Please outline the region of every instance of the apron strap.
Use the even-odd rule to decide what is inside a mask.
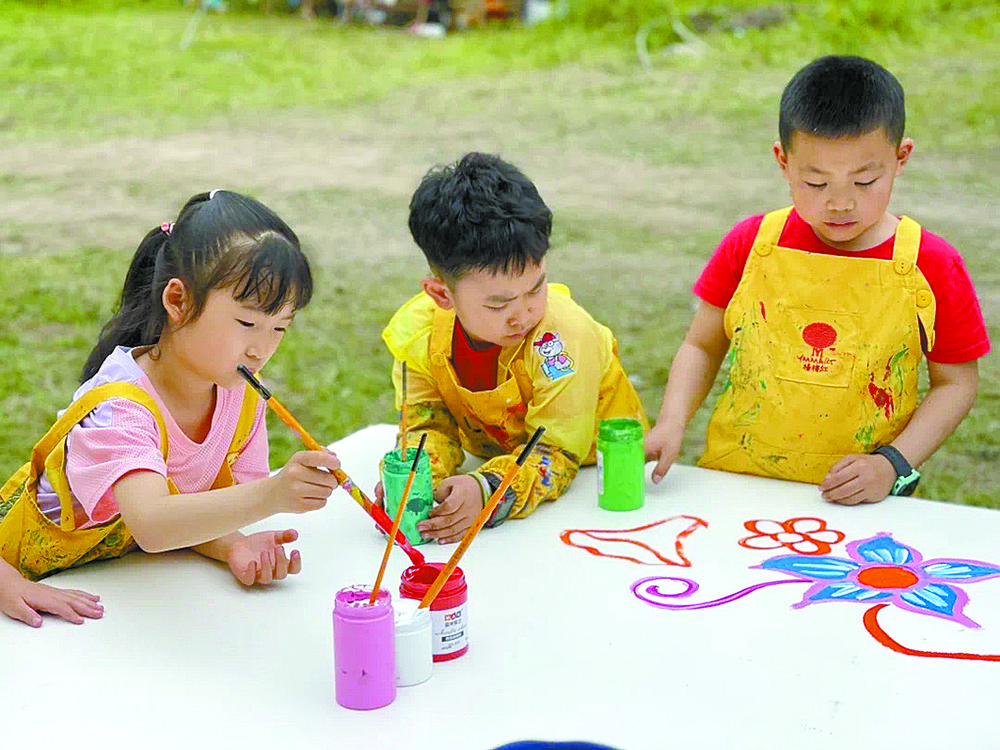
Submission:
[[[916,265],[921,237],[921,226],[911,218],[902,216],[896,228],[892,259],[894,270],[901,275],[906,275],[912,272]]]
[[[785,208],[766,213],[763,218],[754,241],[755,246],[761,244],[777,245],[792,208],[791,206]]]
[[[248,441],[250,437],[255,421],[259,395],[249,384],[246,384],[240,413],[235,431],[225,459],[210,489],[217,489],[234,485],[235,479],[232,469],[233,465]]]
[[[160,434],[161,452],[166,463],[168,454],[168,438],[165,424],[155,402],[147,392],[133,383],[113,382],[93,388],[68,407],[56,422],[34,447],[28,475],[24,478],[33,483],[45,472],[60,502],[60,525],[63,530],[71,531],[76,527],[71,492],[65,472],[65,453],[66,437],[74,426],[78,424],[100,404],[110,399],[119,398],[134,402],[146,408],[156,420]],[[177,488],[168,480],[172,494]]]

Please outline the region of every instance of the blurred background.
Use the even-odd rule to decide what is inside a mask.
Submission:
[[[71,397],[84,361],[114,305],[135,247],[148,229],[173,218],[190,195],[219,186],[250,193],[274,209],[298,232],[315,267],[317,290],[265,372],[267,384],[320,442],[331,442],[369,423],[394,421],[388,357],[379,333],[393,310],[417,291],[426,267],[405,226],[409,196],[427,169],[473,150],[498,153],[527,172],[555,214],[549,278],[569,284],[576,299],[617,334],[626,368],[634,379],[651,418],[656,416],[671,359],[689,324],[694,302],[690,287],[720,238],[738,220],[791,202],[772,153],[780,93],[792,73],[822,53],[861,54],[893,70],[907,92],[908,128],[917,148],[895,190],[891,210],[912,216],[961,250],[975,282],[995,348],[1000,337],[1000,5],[976,0],[821,0],[783,3],[646,0],[618,3],[589,0],[435,0],[422,9],[415,0],[197,0],[1,0],[0,13],[0,475],[10,476]],[[1000,357],[994,352],[980,362],[980,395],[972,413],[924,468],[921,496],[1000,509]],[[269,423],[274,467],[299,448],[296,437],[279,422]],[[712,395],[690,427],[681,460],[692,464],[700,453]]]

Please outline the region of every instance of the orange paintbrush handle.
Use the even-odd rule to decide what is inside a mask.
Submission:
[[[532,451],[544,431],[544,427],[539,427],[531,438],[514,465],[509,470],[463,537],[458,547],[438,575],[422,599],[418,608],[425,608],[430,606],[447,581],[451,574],[479,531],[492,514],[503,497],[525,460]]]

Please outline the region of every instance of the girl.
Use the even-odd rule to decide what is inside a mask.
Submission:
[[[236,371],[241,363],[256,373],[273,354],[296,311],[307,304],[312,294],[312,275],[295,233],[256,199],[218,189],[189,199],[174,224],[164,224],[148,233],[139,246],[127,274],[116,314],[106,325],[87,362],[74,401],[34,450],[31,460],[0,491],[0,607],[5,614],[38,628],[43,610],[75,623],[104,614],[98,597],[84,592],[58,589],[34,582],[46,575],[96,559],[121,556],[137,546],[150,553],[191,546],[205,556],[225,562],[241,584],[267,583],[300,571],[301,563],[297,550],[286,556],[283,545],[298,538],[294,529],[243,536],[237,529],[279,512],[300,513],[321,508],[337,483],[330,471],[340,466],[334,453],[305,451],[295,454],[278,474],[269,477],[264,404]]]

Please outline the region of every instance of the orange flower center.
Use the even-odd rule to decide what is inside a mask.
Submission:
[[[857,578],[858,582],[870,588],[881,589],[900,589],[907,588],[917,583],[920,579],[910,570],[905,568],[893,566],[877,566],[863,569],[858,574]]]

